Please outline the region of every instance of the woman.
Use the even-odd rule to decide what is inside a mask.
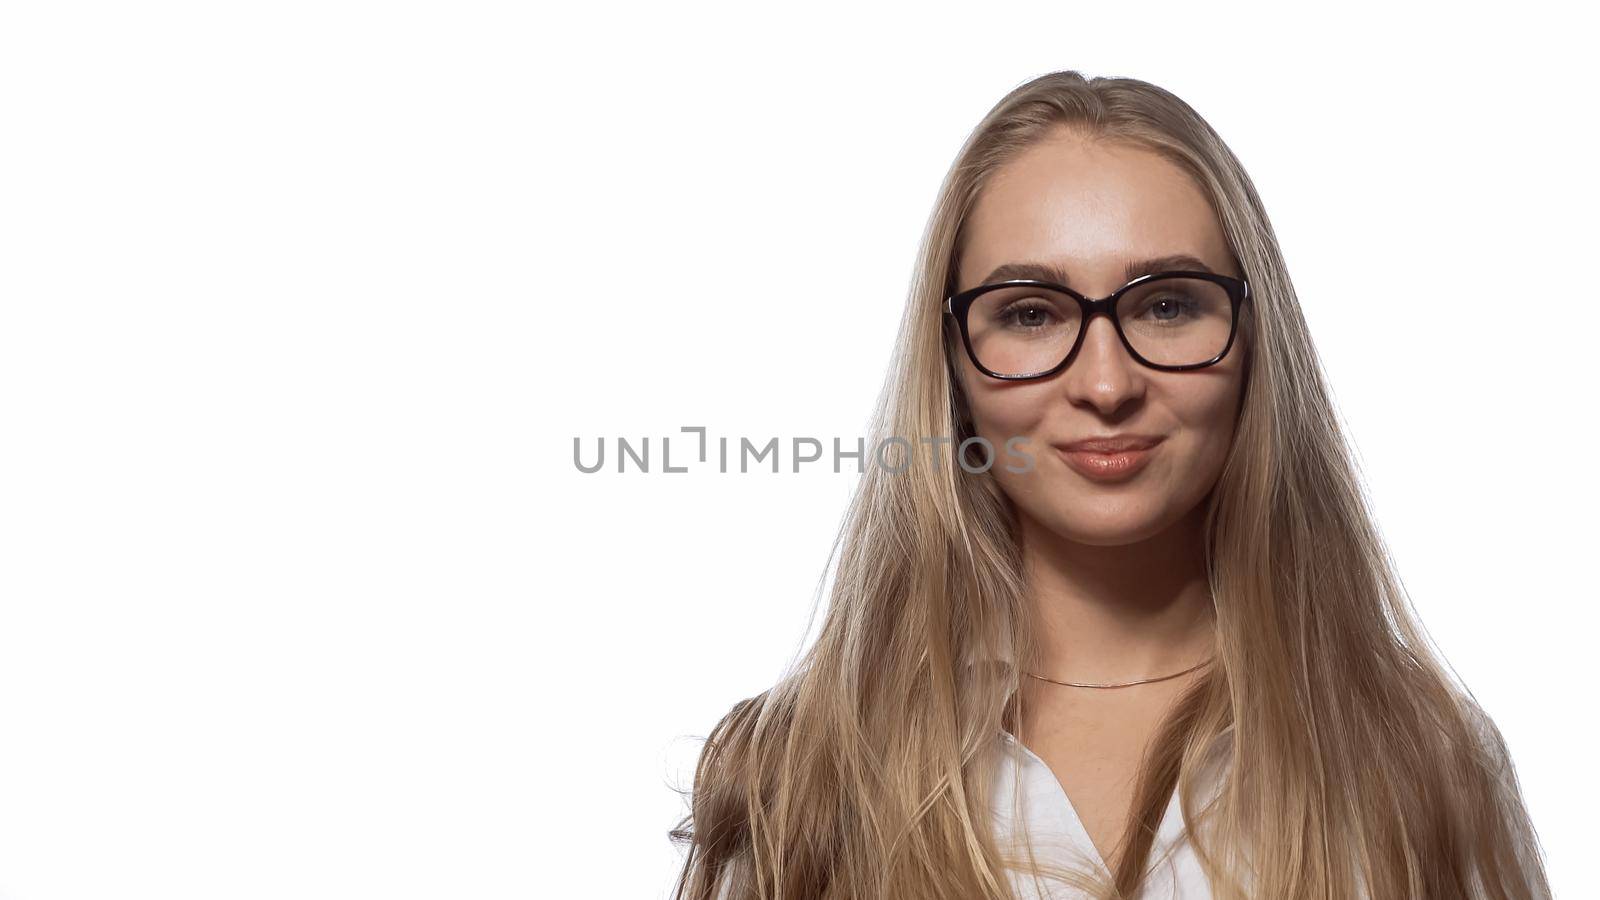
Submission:
[[[827,617],[817,643],[777,686],[735,706],[710,735],[697,768],[691,814],[672,835],[690,844],[678,898],[1318,897],[1548,897],[1540,853],[1500,734],[1425,641],[1366,509],[1313,347],[1264,209],[1240,163],[1205,122],[1178,97],[1142,81],[1055,72],[1020,86],[992,110],[963,147],[937,201],[874,433],[918,450],[890,465],[869,465],[848,517]]]

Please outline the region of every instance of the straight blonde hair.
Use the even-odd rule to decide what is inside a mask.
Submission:
[[[1084,871],[1060,874],[1094,898],[1137,897],[1164,807],[1175,790],[1216,898],[1548,898],[1541,854],[1503,738],[1463,685],[1452,677],[1416,620],[1366,503],[1310,336],[1262,202],[1237,158],[1196,111],[1171,93],[1142,81],[1060,71],[1029,81],[1003,97],[969,136],[943,183],[923,241],[890,372],[873,419],[871,446],[891,436],[974,436],[942,317],[942,300],[954,288],[964,221],[993,172],[1059,128],[1158,153],[1183,169],[1207,195],[1253,296],[1239,336],[1247,357],[1239,420],[1226,465],[1205,503],[1205,542],[1218,633],[1216,662],[1174,708],[1143,759],[1123,854],[1109,884]],[[993,831],[989,791],[1000,761],[995,737],[1018,723],[1021,661],[1031,660],[1033,631],[1012,506],[992,477],[916,453],[902,472],[868,465],[833,548],[838,565],[819,638],[771,689],[737,703],[708,736],[695,771],[690,811],[669,835],[688,849],[674,895],[678,899],[1011,898],[1006,868],[1042,869],[1004,856]],[[1203,807],[1191,778],[1217,739],[1232,755],[1213,802]]]

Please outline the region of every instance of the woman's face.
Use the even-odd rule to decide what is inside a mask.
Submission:
[[[1221,363],[1190,371],[1160,371],[1143,366],[1129,354],[1108,317],[1094,317],[1077,355],[1066,369],[1046,379],[1007,382],[984,376],[958,346],[959,370],[977,432],[997,449],[991,472],[1022,514],[1065,540],[1098,546],[1125,545],[1157,535],[1196,509],[1217,480],[1230,447],[1241,394],[1245,346],[1238,337]],[[1003,264],[1037,263],[1055,266],[1068,278],[1065,285],[1090,298],[1106,297],[1129,281],[1129,265],[1176,255],[1191,256],[1213,273],[1241,277],[1207,198],[1177,166],[1146,150],[1092,143],[1065,131],[1036,144],[994,174],[967,220],[965,244],[958,262],[959,291],[1007,278],[1048,276],[989,276]],[[1126,434],[1160,437],[1137,472],[1114,481],[1082,474],[1056,446],[1087,438]],[[1007,439],[1025,438],[1021,448],[1033,457],[1031,472],[1007,471],[1022,460],[1005,452]],[[1162,265],[1164,270],[1193,268],[1191,263]]]

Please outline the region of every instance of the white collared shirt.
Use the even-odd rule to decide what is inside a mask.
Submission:
[[[1066,867],[1092,867],[1108,882],[1111,875],[1049,765],[1004,730],[996,739],[1000,757],[991,791],[991,806],[996,836],[1003,852],[1031,842],[1034,857],[1042,863]],[[1187,837],[1177,790],[1173,791],[1150,851],[1151,872],[1136,900],[1211,900],[1210,888]],[[1042,874],[1037,883],[1028,873],[1009,869],[1008,876],[1016,896],[1028,900],[1079,900],[1082,891]],[[1220,786],[1221,766],[1213,764],[1202,776],[1201,806],[1213,799]],[[1225,765],[1231,726],[1214,740],[1208,759]],[[717,900],[728,900],[730,884],[724,877],[716,893]]]
[[[1096,871],[1109,883],[1111,874],[1050,766],[1008,732],[999,735],[1001,754],[991,797],[997,838],[1003,849],[1030,846],[1039,863]],[[1151,870],[1136,900],[1210,900],[1211,890],[1188,837],[1177,790],[1173,791],[1150,850]],[[1037,884],[1030,873],[1014,869],[1007,872],[1017,896],[1031,900],[1067,900],[1085,896],[1081,890],[1061,880],[1041,874]],[[1203,776],[1202,807],[1220,790],[1220,768],[1214,766]],[[1231,747],[1227,730],[1213,743],[1211,759],[1218,765],[1225,764],[1224,752]]]

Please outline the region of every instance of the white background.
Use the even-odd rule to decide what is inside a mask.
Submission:
[[[829,546],[855,479],[820,465],[798,474],[580,474],[572,440],[660,437],[693,425],[730,438],[859,437],[881,381],[933,195],[964,136],[1005,91],[1053,68],[1143,78],[1173,90],[1203,113],[1245,162],[1271,215],[1406,586],[1431,633],[1509,738],[1560,896],[1589,891],[1594,635],[1594,146],[1589,32],[1550,4],[1522,3],[1492,12],[1339,4],[1310,13],[1212,4],[933,5],[912,9],[599,6],[581,13],[508,3],[50,3],[8,4],[0,28],[0,896],[8,898],[664,897],[680,861],[669,840],[699,740],[734,702],[764,690],[804,644]]]

